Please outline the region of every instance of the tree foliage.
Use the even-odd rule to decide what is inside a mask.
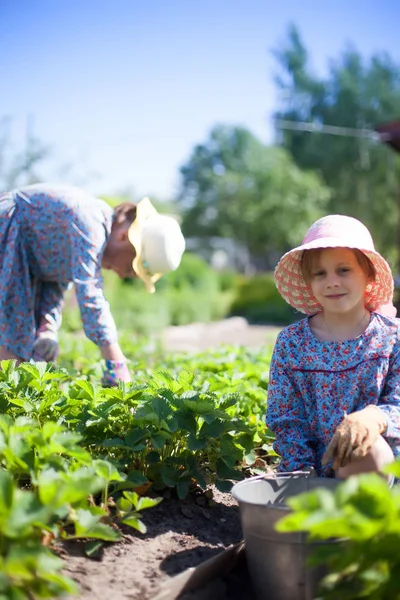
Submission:
[[[195,147],[187,163],[181,168],[182,184],[179,200],[183,216],[183,229],[187,236],[218,236],[232,238],[246,247],[255,256],[280,253],[300,241],[308,225],[322,214],[329,199],[329,192],[317,174],[300,170],[284,149],[265,146],[245,128],[231,126],[218,125],[211,132],[207,141]]]
[[[312,71],[307,50],[296,28],[291,26],[285,45],[275,53],[280,69],[277,83],[281,91],[281,105],[275,116],[279,119],[311,123],[318,127],[326,125],[372,131],[378,124],[400,117],[400,69],[386,53],[376,54],[366,61],[354,48],[348,47],[337,60],[331,62],[326,77],[317,77]],[[333,191],[328,207],[329,212],[347,214],[358,218],[371,228],[378,247],[393,256],[399,218],[398,193],[400,171],[398,158],[391,150],[371,136],[364,136],[360,130],[358,138],[348,135],[327,135],[323,133],[278,129],[280,142],[288,150],[300,168],[316,170]]]

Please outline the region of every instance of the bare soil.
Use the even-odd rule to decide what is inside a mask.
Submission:
[[[147,527],[147,533],[142,535],[129,528],[123,529],[124,537],[119,543],[106,545],[96,560],[85,557],[83,543],[67,543],[59,550],[65,561],[64,573],[76,581],[80,589],[77,600],[148,600],[156,598],[165,582],[190,567],[195,567],[242,539],[238,505],[230,493],[222,493],[215,489],[211,507],[204,495],[193,495],[184,501],[179,500],[168,491],[159,505],[143,513],[143,520]],[[164,334],[164,344],[167,350],[195,352],[225,344],[243,345],[253,347],[273,342],[279,329],[267,326],[249,326],[244,319],[235,318],[212,324],[194,324],[182,327],[169,327]],[[255,596],[249,578],[244,558],[225,576],[220,576],[195,591],[187,592],[179,597],[183,600],[253,600]]]
[[[107,545],[97,559],[90,559],[85,556],[83,543],[68,543],[63,546],[61,554],[66,561],[64,573],[79,583],[80,592],[76,598],[80,600],[149,600],[155,598],[166,581],[190,567],[195,567],[242,539],[239,512],[236,502],[231,495],[214,490],[214,506],[209,506],[204,496],[191,497],[184,501],[173,498],[166,498],[156,507],[142,514],[147,527],[147,533],[143,535],[130,528],[124,528],[122,542]],[[185,600],[213,600],[251,600],[250,583],[245,565],[239,564],[237,569],[225,576],[216,578],[200,589],[184,593],[181,598]]]

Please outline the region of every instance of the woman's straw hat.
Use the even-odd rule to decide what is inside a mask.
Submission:
[[[148,198],[144,198],[137,205],[136,217],[128,231],[128,237],[137,252],[132,264],[135,272],[144,282],[148,291],[153,294],[155,290],[154,284],[164,273],[178,269],[185,247],[185,241],[178,223],[173,217],[159,214]]]

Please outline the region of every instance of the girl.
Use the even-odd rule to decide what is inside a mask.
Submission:
[[[118,380],[131,381],[125,358],[118,344],[116,327],[103,291],[101,268],[114,270],[120,277],[141,277],[149,292],[154,292],[154,283],[163,273],[177,268],[186,245],[177,222],[170,217],[159,215],[148,199],[142,200],[138,205],[127,203],[120,205],[113,211],[108,204],[75,187],[46,184],[37,184],[7,193],[0,194],[0,360],[11,358],[18,361],[39,360],[54,361],[58,354],[57,332],[60,326],[64,291],[74,283],[84,329],[88,338],[98,345],[106,364],[104,380],[105,384],[115,384]]]
[[[280,294],[293,308],[309,316],[282,330],[278,336],[272,359],[268,392],[267,424],[276,435],[275,449],[282,457],[279,469],[283,472],[313,468],[318,476],[345,478],[352,474],[380,469],[400,453],[400,322],[394,318],[380,314],[382,305],[390,305],[393,295],[393,278],[389,265],[375,249],[369,230],[355,218],[333,214],[319,220],[310,227],[302,244],[282,257],[275,271],[275,281]]]

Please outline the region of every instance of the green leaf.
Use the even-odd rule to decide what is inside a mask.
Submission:
[[[239,480],[243,479],[243,474],[237,469],[231,467],[222,459],[218,459],[216,466],[216,471],[219,477],[223,479],[230,479]]]
[[[197,391],[193,390],[187,390],[181,394],[181,399],[186,400],[190,400],[195,402],[199,400],[200,396],[200,395]]]
[[[0,470],[0,514],[5,516],[9,511],[13,503],[14,496],[15,484],[11,475],[11,474],[4,470]]]
[[[141,533],[144,534],[146,533],[147,529],[144,523],[136,516],[128,516],[122,520],[122,523],[131,527],[135,529]]]
[[[104,547],[104,543],[103,541],[95,540],[96,541],[89,542],[86,544],[84,550],[86,555],[91,558],[99,558],[101,553],[102,548]]]
[[[122,439],[120,438],[109,438],[100,442],[99,446],[108,447],[126,447],[126,445]]]
[[[200,469],[196,467],[190,471],[192,478],[196,480],[200,487],[205,491],[207,487],[207,483],[206,478],[203,471]]]
[[[226,427],[225,423],[218,419],[216,419],[211,423],[204,422],[200,430],[199,435],[205,438],[219,438],[224,431]]]
[[[160,474],[163,482],[169,487],[175,487],[179,479],[179,472],[173,467],[166,464],[161,464],[160,469]]]
[[[95,398],[95,389],[92,383],[89,382],[85,380],[75,380],[73,388],[78,392],[80,392],[80,397],[90,400],[94,400]]]
[[[162,449],[164,446],[166,442],[166,436],[162,433],[156,433],[151,435],[151,441],[153,445],[156,449]]]
[[[32,527],[37,527],[43,530],[49,521],[50,516],[56,512],[54,506],[44,506],[32,492],[16,489],[14,497],[13,505],[3,526],[3,534],[7,537],[20,540],[25,537],[32,537]]]
[[[139,498],[136,509],[139,511],[157,506],[159,504],[160,504],[163,499],[162,497],[152,498],[143,496]]]
[[[102,477],[108,481],[125,481],[125,476],[118,472],[117,468],[109,462],[101,460],[93,460],[93,466],[98,476]]]
[[[26,400],[21,398],[16,397],[12,397],[8,399],[9,402],[14,405],[23,408],[25,407]]]
[[[191,451],[195,452],[202,449],[206,448],[208,442],[204,439],[198,438],[192,435],[189,435],[188,440],[188,447]]]
[[[75,523],[75,537],[92,538],[99,539],[105,541],[115,541],[119,540],[121,536],[116,530],[105,524],[100,522],[99,521],[101,517],[97,515],[93,515],[89,510],[79,509],[76,512],[77,520]]]
[[[161,457],[160,453],[154,450],[152,450],[146,455],[146,459],[149,465],[152,465],[157,464],[161,461]]]
[[[254,464],[257,458],[257,456],[253,449],[252,451],[245,455],[245,460],[247,465],[249,465]]]
[[[129,481],[138,486],[140,486],[146,483],[147,483],[147,478],[138,470],[133,470],[128,473],[127,477],[127,481]]]
[[[180,410],[176,414],[179,429],[186,431],[196,436],[197,426],[197,422],[195,417],[192,412]]]
[[[176,413],[173,416],[168,419],[168,424],[169,432],[174,433],[179,429],[179,424]]]
[[[46,362],[36,362],[35,364],[29,363],[23,363],[19,366],[19,370],[24,371],[30,374],[35,379],[40,380],[45,372],[47,366]]]
[[[243,449],[247,452],[251,452],[252,449],[254,444],[253,441],[253,435],[251,434],[244,433],[239,435],[235,438],[236,445],[237,444],[238,444],[243,447]]]
[[[135,429],[131,429],[131,430],[125,437],[125,441],[126,445],[132,448],[144,440],[145,440],[148,435],[148,432],[144,429],[139,428],[141,427],[136,427]]]
[[[139,499],[139,495],[134,491],[129,491],[125,490],[123,493],[123,496],[132,504],[136,511],[138,505]]]
[[[58,499],[62,492],[62,490],[60,486],[65,487],[61,479],[61,475],[53,469],[49,469],[45,471],[40,473],[38,477],[38,489],[39,497],[41,501],[44,505],[58,505]]]
[[[165,399],[160,397],[153,398],[151,403],[153,411],[157,416],[159,421],[165,420],[169,417],[174,413],[173,409],[170,407]]]
[[[220,409],[225,410],[229,409],[230,407],[235,406],[238,402],[240,398],[240,395],[235,393],[236,394],[230,394],[222,400],[222,401],[219,406]]]
[[[178,496],[181,500],[185,498],[186,498],[187,495],[189,491],[191,483],[191,479],[192,478],[188,477],[184,479],[180,479],[177,485],[177,492]]]
[[[231,490],[233,485],[231,481],[217,480],[215,484],[218,490],[224,493],[232,491]]]
[[[119,510],[125,513],[127,513],[131,511],[132,509],[132,504],[128,499],[121,497],[120,499],[119,497],[116,503],[118,507]]]
[[[184,399],[184,405],[191,410],[196,413],[201,415],[210,414],[214,414],[215,410],[215,406],[211,401],[201,400],[195,401],[190,399]]]

